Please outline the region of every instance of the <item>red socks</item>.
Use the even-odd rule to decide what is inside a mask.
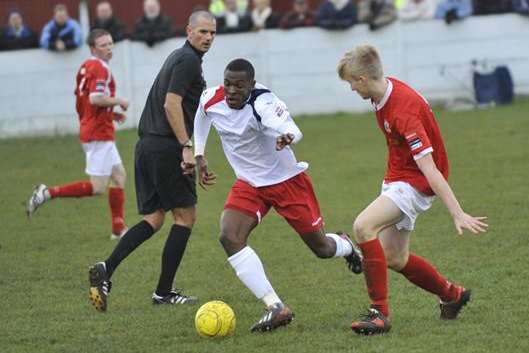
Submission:
[[[440,297],[443,302],[448,302],[457,300],[458,294],[458,287],[450,282],[445,278],[428,262],[424,259],[414,254],[410,254],[409,259],[405,267],[400,272],[411,282],[419,287]]]
[[[115,234],[120,234],[123,230],[125,226],[124,223],[124,190],[116,187],[111,187],[109,190],[108,197],[112,220],[112,232]],[[90,181],[82,181],[60,186],[48,187],[51,198],[66,197],[78,197],[93,196],[93,188]]]
[[[60,186],[56,186],[48,188],[51,198],[64,197],[80,197],[91,196],[93,192],[93,188],[90,181],[82,181]]]
[[[368,289],[368,293],[372,303],[372,306],[381,312],[387,317],[389,317],[387,278],[387,265],[384,252],[381,244],[378,238],[359,244],[364,257],[363,264],[363,271],[365,276]],[[450,282],[445,278],[426,260],[414,254],[410,254],[407,264],[400,272],[403,275],[411,282],[421,288],[438,296],[444,302],[450,302],[458,299],[459,294],[458,287]]]
[[[387,274],[387,264],[382,246],[378,238],[359,244],[364,257],[363,262],[363,270],[365,277],[369,295],[373,307],[380,311],[384,316],[389,317]]]
[[[108,194],[108,199],[111,212],[112,222],[112,233],[118,235],[122,232],[125,226],[124,221],[124,202],[125,200],[124,191],[122,188],[110,187]]]

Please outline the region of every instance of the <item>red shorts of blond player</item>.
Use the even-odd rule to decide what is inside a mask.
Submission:
[[[323,225],[323,219],[321,215],[319,204],[314,193],[311,180],[309,176],[303,172],[281,183],[269,186],[261,187],[253,187],[248,183],[239,179],[234,183],[226,201],[224,208],[237,210],[257,219],[259,223],[272,206],[299,234],[305,234],[318,232]]]

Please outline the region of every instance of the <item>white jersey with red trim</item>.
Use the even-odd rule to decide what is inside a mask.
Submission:
[[[277,184],[294,177],[308,168],[308,164],[304,162],[298,162],[291,148],[287,146],[279,152],[275,149],[277,137],[283,134],[290,133],[295,136],[293,143],[297,142],[302,138],[302,134],[294,122],[285,104],[263,85],[257,84],[242,109],[233,109],[229,107],[225,99],[223,86],[219,86],[208,89],[203,92],[194,122],[194,135],[195,155],[204,155],[206,141],[212,124],[219,134],[225,154],[238,179],[244,180],[255,187],[267,186]]]

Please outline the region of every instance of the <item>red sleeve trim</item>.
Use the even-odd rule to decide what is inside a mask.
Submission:
[[[222,86],[220,86],[215,92],[214,96],[204,105],[204,111],[207,112],[207,109],[215,104],[220,102],[224,100],[225,96],[224,87]]]

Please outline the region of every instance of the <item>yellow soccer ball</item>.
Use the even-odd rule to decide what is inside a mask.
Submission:
[[[228,304],[218,300],[208,302],[201,306],[198,310],[195,317],[195,328],[199,335],[205,337],[222,337],[231,335],[234,333],[236,325],[236,320],[234,312]]]

